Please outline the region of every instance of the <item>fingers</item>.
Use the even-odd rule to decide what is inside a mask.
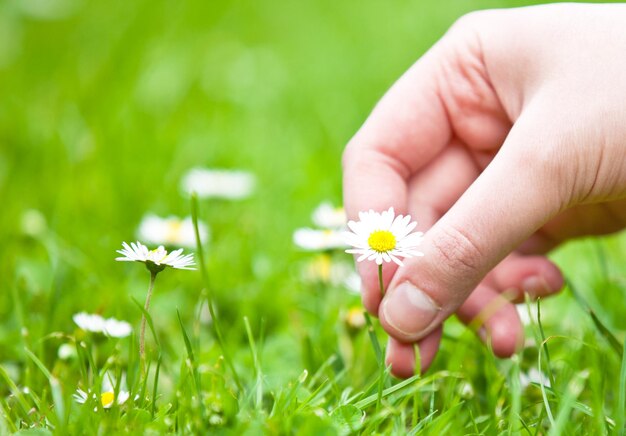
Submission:
[[[409,180],[407,188],[408,210],[412,217],[418,224],[417,230],[426,231],[440,218],[443,213],[451,207],[458,198],[479,174],[474,162],[466,148],[458,140],[453,140],[436,158],[425,166],[414,176]],[[374,315],[378,315],[378,309],[382,296],[379,288],[377,268],[362,262],[357,265],[365,285],[362,290],[364,306]],[[387,264],[383,269],[385,290],[396,270],[395,264]],[[456,177],[449,177],[452,172]]]
[[[395,376],[401,378],[407,378],[412,376],[416,373],[415,352],[414,346],[419,346],[421,373],[425,372],[430,366],[437,352],[441,340],[442,328],[440,327],[426,337],[414,345],[401,342],[391,337],[389,338],[386,357],[386,364],[391,366],[391,373]]]
[[[414,65],[387,93],[378,104],[368,119],[347,146],[343,158],[343,174],[344,205],[349,219],[356,219],[358,212],[372,209],[381,211],[393,206],[397,213],[405,214],[407,210],[407,181],[421,167],[425,165],[444,148],[449,141],[451,134],[445,108],[438,97],[438,85],[439,65],[436,60],[436,46]],[[363,282],[365,306],[375,314],[380,300],[376,265],[364,263],[358,266]],[[394,274],[395,266],[389,265],[386,269],[387,280]]]
[[[515,306],[503,295],[496,290],[484,284],[480,284],[461,306],[457,312],[458,318],[475,330],[483,342],[490,345],[495,355],[499,357],[510,357],[523,343],[524,331]]]
[[[379,314],[385,330],[399,340],[407,342],[418,340],[424,337],[458,308],[489,271],[560,209],[563,205],[552,165],[541,156],[542,144],[530,121],[520,119],[511,132],[505,144],[492,162],[443,217],[426,233],[421,247],[425,257],[413,260],[398,270],[380,307]]]
[[[461,306],[457,312],[458,318],[476,332],[480,339],[491,347],[494,353],[500,357],[509,357],[520,347],[524,339],[523,330],[516,308],[512,303],[523,302],[523,292],[528,292],[532,298],[545,297],[554,294],[563,286],[563,278],[557,266],[544,256],[523,256],[513,253],[496,266]],[[415,360],[412,343],[404,343],[391,338],[387,355],[387,362],[392,365],[394,375],[401,377],[408,377],[414,374]],[[439,344],[435,339],[440,333],[438,329],[419,342],[421,357],[421,370],[426,371],[434,358]],[[541,278],[541,286],[534,287],[534,280],[528,281],[536,277]]]
[[[506,293],[508,299],[514,303],[521,303],[525,300],[524,293],[528,293],[532,299],[549,296],[559,292],[565,283],[560,269],[545,256],[521,256],[517,254],[511,254],[492,270],[487,277],[488,282],[502,293]]]

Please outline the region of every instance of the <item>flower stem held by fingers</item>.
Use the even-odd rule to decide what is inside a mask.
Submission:
[[[379,266],[378,264],[378,272],[379,284],[381,295],[381,297],[384,297],[385,292],[384,288],[383,279],[383,267],[381,263]]]

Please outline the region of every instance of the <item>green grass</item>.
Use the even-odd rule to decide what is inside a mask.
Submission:
[[[447,324],[441,350],[429,372],[405,381],[393,380],[381,364],[372,340],[385,338],[374,319],[375,334],[346,326],[344,316],[360,299],[340,287],[303,282],[300,272],[313,258],[292,247],[291,233],[297,227],[310,225],[310,212],[323,199],[341,203],[340,155],[343,147],[387,87],[463,13],[478,8],[522,5],[526,2],[480,1],[430,2],[372,1],[180,2],[57,0],[10,0],[0,3],[0,199],[0,433],[44,434],[145,433],[263,433],[340,434],[358,433],[461,434],[617,434],[624,424],[626,369],[622,351],[626,332],[626,239],[622,236],[575,242],[552,254],[576,290],[541,303],[541,318],[528,327],[529,346],[512,359],[496,359],[467,329],[454,320]],[[84,310],[128,320],[138,330],[145,296],[150,274],[140,266],[113,261],[122,240],[132,240],[143,213],[190,215],[191,202],[179,193],[178,182],[187,169],[196,166],[248,169],[258,177],[257,194],[241,202],[200,200],[197,215],[211,226],[212,237],[203,254],[206,273],[168,270],[158,276],[150,312],[155,335],[148,333],[149,377],[140,377],[137,337],[107,340],[78,330],[71,315]],[[94,412],[95,402],[81,406],[71,399],[77,388],[98,390],[106,370],[125,378],[132,395],[124,405]],[[540,368],[553,386],[520,385],[519,375]],[[34,235],[24,231],[29,209],[41,212],[46,226]],[[57,357],[61,344],[73,345],[78,356],[65,361]],[[212,304],[222,335],[200,315]],[[335,262],[350,262],[346,255],[336,253]]]

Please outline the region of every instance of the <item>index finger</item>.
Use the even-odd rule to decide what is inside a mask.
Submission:
[[[380,101],[362,127],[347,145],[343,158],[343,173],[344,204],[349,219],[356,219],[359,211],[372,209],[380,212],[393,206],[398,214],[406,214],[408,210],[407,197],[408,180],[414,173],[433,159],[449,142],[452,135],[447,113],[440,95],[439,86],[442,66],[437,60],[439,49],[436,45],[398,80]],[[369,311],[376,314],[380,296],[376,266],[367,261],[357,265],[363,282],[364,304]],[[386,287],[397,268],[392,263],[384,267],[384,282]]]

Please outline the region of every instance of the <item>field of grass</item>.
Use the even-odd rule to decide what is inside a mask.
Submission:
[[[311,212],[322,200],[341,204],[341,151],[386,88],[462,14],[475,9],[530,4],[518,1],[345,1],[169,1],[7,0],[0,3],[0,421],[0,434],[108,434],[112,433],[329,434],[607,434],[623,429],[626,398],[626,362],[622,346],[626,333],[626,239],[623,235],[572,242],[551,255],[564,271],[570,285],[560,296],[526,307],[532,314],[524,350],[510,359],[496,359],[469,330],[453,319],[446,326],[442,347],[430,371],[405,381],[393,379],[378,359],[375,344],[387,341],[374,320],[374,334],[346,317],[361,299],[341,285],[306,279],[304,272],[329,259],[297,249],[291,240],[294,229],[311,225]],[[199,199],[197,216],[210,227],[211,238],[203,245],[203,262],[198,271],[165,270],[158,277],[150,311],[154,332],[147,335],[148,377],[141,376],[137,342],[149,274],[142,265],[114,261],[123,241],[135,241],[137,228],[145,214],[190,216],[191,200],[180,192],[180,179],[192,167],[242,169],[256,176],[256,192],[244,200]],[[129,321],[135,332],[128,338],[114,338],[79,330],[72,317],[82,311]],[[79,405],[72,397],[78,388],[98,395],[107,373],[115,375],[117,396],[124,380],[130,398],[122,404],[103,409],[100,397]],[[352,266],[348,254],[330,253],[330,262]]]

